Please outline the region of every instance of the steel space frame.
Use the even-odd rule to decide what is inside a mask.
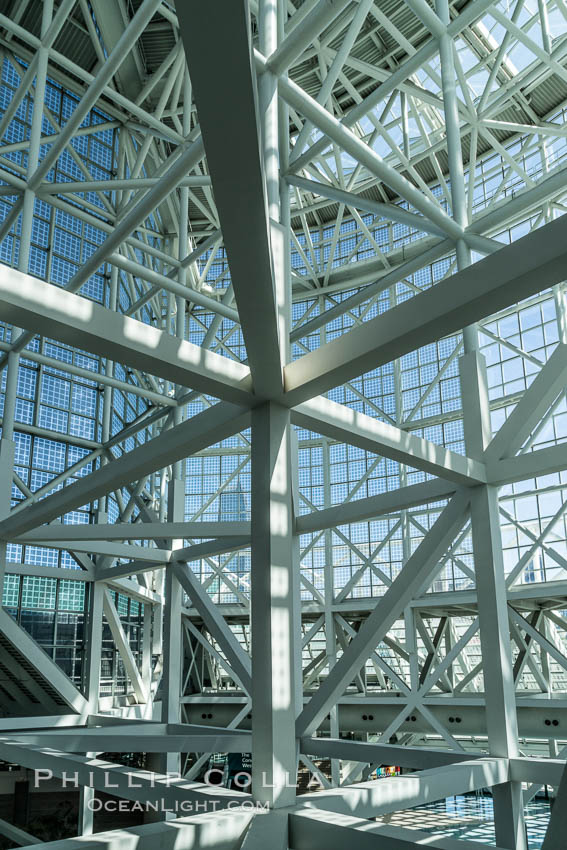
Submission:
[[[500,489],[530,481],[562,491],[567,455],[561,441],[537,449],[537,437],[565,396],[567,369],[565,167],[552,165],[548,145],[566,134],[564,125],[532,112],[530,124],[500,118],[507,105],[525,102],[528,87],[553,75],[566,82],[567,37],[550,32],[549,14],[567,17],[563,0],[528,9],[518,0],[509,19],[495,3],[473,0],[463,5],[409,0],[403,6],[418,27],[411,42],[392,22],[392,35],[408,56],[397,66],[369,68],[354,50],[361,33],[389,20],[380,2],[343,0],[203,4],[144,0],[120,31],[102,36],[102,3],[44,0],[39,37],[18,23],[27,5],[0,19],[1,47],[9,61],[20,59],[20,84],[0,120],[2,139],[33,83],[33,104],[42,103],[51,78],[81,95],[73,114],[46,138],[47,109],[33,109],[28,139],[0,146],[0,180],[11,207],[0,226],[0,240],[19,233],[18,261],[0,268],[0,317],[14,329],[1,345],[6,381],[0,450],[0,531],[3,572],[67,580],[63,567],[14,565],[5,558],[10,544],[71,552],[89,589],[83,683],[76,688],[4,611],[0,629],[52,683],[69,709],[56,717],[3,718],[0,758],[28,767],[78,775],[82,786],[81,839],[56,842],[56,847],[226,847],[405,846],[456,848],[467,845],[373,822],[372,818],[462,792],[492,788],[498,847],[527,848],[522,806],[544,783],[566,796],[562,726],[567,722],[564,581],[518,584],[532,552],[543,550],[563,570],[567,565],[561,546],[548,541],[566,506],[537,534],[498,504]],[[494,433],[486,367],[479,341],[491,317],[552,289],[559,339],[544,362],[510,339],[495,337],[538,368],[528,387],[505,403],[514,408]],[[419,425],[401,416],[401,357],[462,330],[450,361],[459,365],[465,452],[454,451],[419,434]],[[27,361],[95,382],[101,388],[100,439],[88,439],[18,422],[18,368]],[[251,521],[202,520],[185,512],[185,458],[234,452],[251,456]],[[29,274],[35,203],[40,200],[107,234],[63,288]],[[133,802],[191,803],[195,814],[114,833],[92,834],[92,789],[105,790],[110,772],[118,795]],[[343,443],[399,465],[399,488],[355,499],[371,467],[342,504],[332,502],[330,447]],[[14,434],[18,430],[89,450],[74,468],[32,491],[16,471]],[[397,415],[368,414],[327,397],[342,384],[356,396],[356,378],[395,360]],[[82,124],[94,107],[101,107],[118,139],[115,177],[95,180],[71,142],[102,127]],[[213,751],[249,751],[254,762],[251,794],[210,787],[194,780]],[[376,552],[362,551],[344,528],[384,516],[401,530],[403,568],[388,576]],[[481,142],[497,153],[523,188],[472,214]],[[133,96],[122,90],[120,73],[140,67],[141,37],[157,21],[174,29],[176,46]],[[100,695],[102,624],[107,622],[127,678],[132,707]],[[80,13],[100,61],[92,74],[53,47],[69,16]],[[297,451],[309,443],[322,447],[324,505],[308,505],[299,482]],[[418,230],[423,238],[387,257],[361,212]],[[114,589],[145,604],[143,651],[135,658],[114,599]],[[332,264],[345,216],[371,246],[374,260]],[[311,223],[330,204],[338,204],[328,263],[315,261]],[[427,592],[451,556],[475,584],[473,590],[448,595]],[[322,587],[302,576],[301,534],[325,541]],[[47,338],[100,357],[98,373],[53,359],[42,343]],[[152,407],[115,434],[110,421],[118,393],[140,397]],[[333,534],[361,560],[346,587],[333,588]],[[497,131],[536,146],[543,166],[537,179],[498,140]],[[512,571],[504,570],[501,520],[519,528],[530,541]],[[154,753],[159,776],[97,759],[108,751]],[[450,253],[447,277],[423,291],[411,282],[414,271]],[[387,716],[375,741],[341,739],[343,732],[367,733],[354,716],[362,710]],[[476,100],[458,52],[465,42],[488,78]],[[104,303],[83,298],[82,288],[105,262],[110,270]],[[250,595],[231,576],[232,553],[251,550]],[[384,595],[366,600],[352,595],[367,569],[382,576]],[[380,297],[405,279],[413,295],[366,319]],[[49,174],[65,151],[74,158],[82,179],[55,183]],[[299,759],[317,776],[324,789],[297,797],[295,784]],[[208,286],[207,273],[222,246],[231,273],[225,287]],[[368,782],[370,766],[399,763],[417,773]],[[495,236],[529,215],[531,232],[504,247]],[[321,83],[315,97],[301,86],[301,67],[314,59]],[[555,806],[544,848],[555,847],[566,807]],[[506,51],[517,43],[534,58],[514,74]],[[481,22],[487,13],[506,31],[501,45],[491,43]],[[238,601],[223,607],[208,592],[215,577]],[[58,521],[86,504],[94,505],[88,526]],[[0,822],[0,831],[21,845],[38,843],[17,827]],[[370,95],[358,90],[346,67],[375,77]],[[427,160],[443,192],[435,196],[418,168]],[[533,758],[528,741],[549,740],[549,760]],[[345,316],[354,327],[333,339],[330,323]],[[203,330],[202,345],[189,341],[186,316]],[[226,711],[219,726],[201,722],[214,705]],[[235,357],[230,337],[241,330],[246,358]],[[472,564],[458,554],[465,533],[472,537]],[[408,673],[404,675],[377,650],[385,644]],[[204,583],[189,565],[205,562],[213,573]],[[535,680],[533,692],[517,690],[526,670]],[[306,274],[291,269],[291,251],[302,258]],[[330,780],[312,761],[331,758]],[[312,303],[294,325],[293,304]],[[119,521],[109,522],[109,499],[119,505]],[[130,292],[128,308],[119,302],[121,285]],[[390,155],[379,154],[378,139],[387,139]],[[431,393],[442,377],[441,369],[424,392]],[[197,754],[187,769],[179,753]],[[8,157],[24,150],[25,167]],[[450,725],[459,711],[463,735]],[[23,496],[12,508],[13,484]]]

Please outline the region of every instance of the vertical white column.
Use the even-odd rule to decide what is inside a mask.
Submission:
[[[181,719],[181,686],[183,659],[183,643],[181,614],[183,594],[179,581],[171,568],[166,568],[164,593],[163,639],[162,714],[162,723],[179,723]],[[168,485],[168,522],[184,522],[185,516],[184,461],[178,461],[172,467],[173,478]],[[189,187],[180,187],[180,213],[178,229],[177,250],[178,259],[182,260],[188,253],[188,236],[189,226],[188,215]],[[189,73],[185,69],[183,87],[183,135],[187,138],[191,129],[191,88]],[[186,303],[184,298],[176,296],[175,332],[178,339],[185,339],[185,315]],[[180,753],[167,753],[165,759],[164,769],[169,773],[180,773]],[[173,410],[173,426],[182,422],[182,408],[178,406]],[[186,284],[187,269],[179,268],[179,283]],[[181,547],[183,540],[172,540],[172,548]],[[182,388],[175,387],[177,397]],[[168,317],[167,329],[170,333],[170,322]]]
[[[414,610],[409,604],[404,610],[405,647],[409,657],[410,687],[412,694],[417,694],[419,687],[419,665],[416,628]]]
[[[509,758],[518,754],[518,737],[514,686],[497,492],[495,488],[482,486],[473,489],[471,501],[471,519],[483,666],[487,726],[491,754]],[[463,330],[465,354],[459,361],[466,451],[469,457],[480,459],[491,435],[490,416],[484,358],[478,352],[478,333],[475,325]],[[464,229],[468,220],[459,120],[452,38],[445,33],[439,40],[453,217]],[[526,850],[526,843],[521,782],[494,786],[493,791],[496,839],[497,845],[514,850]],[[458,269],[466,268],[471,262],[470,250],[460,238],[456,245]],[[437,14],[446,27],[450,22],[448,0],[436,0]]]
[[[514,683],[507,600],[499,514],[497,488],[482,484],[471,491],[471,520],[483,668],[487,731],[491,755],[509,758],[518,756],[518,734]],[[469,456],[479,459],[490,436],[489,406],[484,358],[474,350],[460,357],[460,372],[466,445]],[[510,782],[492,787],[497,845],[512,850],[527,850],[523,811],[522,783]]]
[[[296,712],[298,701],[297,690],[301,683],[301,671],[296,663],[300,634],[299,568],[294,567],[290,415],[288,410],[269,401],[252,411],[252,506],[251,623],[253,716],[252,721],[252,769],[254,798],[275,808],[294,804],[297,754],[295,729]]]
[[[557,850],[564,845],[567,831],[567,769],[564,769],[560,783],[553,797],[553,805],[549,822],[542,846],[542,850]]]
[[[335,624],[332,608],[334,600],[334,570],[333,559],[332,530],[328,529],[324,531],[325,551],[324,580],[324,606],[326,651],[330,670],[336,662],[336,647]],[[331,507],[330,466],[330,453],[328,440],[324,437],[322,441],[323,461],[324,507]],[[338,705],[334,705],[330,711],[330,735],[334,738],[339,737]],[[338,787],[340,783],[340,761],[336,759],[331,759],[331,779],[333,787]]]
[[[152,608],[151,604],[144,604],[143,609],[142,642],[142,668],[141,673],[144,688],[148,696],[148,711],[147,718],[151,719],[152,716],[151,711],[153,698],[151,693],[152,677]]]
[[[252,671],[252,792],[255,799],[276,808],[294,803],[298,752],[295,731],[295,721],[301,703],[300,628],[300,594],[298,546],[293,527],[294,509],[292,447],[295,443],[291,428],[289,411],[275,403],[268,402],[253,410],[251,461],[252,480],[251,629]],[[282,364],[289,360],[289,329],[291,302],[289,263],[289,219],[288,188],[280,178],[280,156],[287,162],[289,143],[286,112],[278,107],[277,80],[267,72],[259,80],[259,103],[268,213],[271,231],[271,242],[276,304],[279,316],[279,341]],[[264,55],[272,54],[283,34],[286,6],[277,0],[262,0],[259,4],[259,46]]]
[[[495,487],[483,486],[473,490],[471,504],[476,580],[484,681],[486,721],[491,755],[509,758],[518,756],[518,735],[513,671],[501,537],[498,509],[498,495]],[[515,850],[527,847],[523,814],[522,782],[509,782],[492,787],[497,845]]]
[[[89,712],[95,715],[98,711],[100,688],[101,657],[103,628],[103,602],[105,586],[103,582],[92,582],[89,586],[89,593],[85,631],[84,684],[86,697],[89,703]],[[81,789],[79,805],[79,834],[88,835],[93,834],[94,818],[91,806],[94,799],[94,789],[84,785]],[[105,386],[103,395],[101,437],[103,445],[110,439],[113,390],[110,386]],[[118,267],[112,267],[109,289],[109,308],[115,310],[117,305],[118,275]],[[97,524],[108,523],[108,497],[104,496],[98,500]],[[114,362],[108,359],[105,364],[106,374],[112,376],[114,369]],[[102,467],[108,462],[103,453],[100,462]],[[94,753],[87,753],[89,757],[94,757]]]
[[[405,646],[409,656],[410,689],[412,693],[412,697],[417,695],[419,687],[419,663],[415,617],[415,612],[409,604],[404,610],[404,624]],[[403,401],[401,363],[398,358],[394,362],[394,382],[396,423],[399,428],[403,428]],[[411,528],[408,511],[404,510],[400,513],[401,525],[403,566],[407,562],[411,554]],[[400,488],[408,485],[407,474],[407,468],[405,464],[399,464],[400,478]],[[396,286],[391,286],[390,291],[390,306],[393,307],[397,305]]]
[[[166,568],[165,573],[164,613],[163,622],[163,671],[161,688],[162,698],[162,723],[180,723],[180,694],[182,670],[182,626],[181,622],[182,588],[171,568]],[[184,518],[184,481],[180,478],[176,478],[168,483],[168,522],[182,522]],[[171,773],[179,772],[180,766],[179,753],[168,753],[164,769]],[[174,544],[181,545],[182,541],[174,541]]]
[[[180,693],[181,685],[183,649],[181,615],[182,599],[182,588],[171,568],[166,568],[164,586],[163,634],[162,651],[163,655],[162,696],[162,723],[180,723],[181,712]],[[167,485],[167,518],[169,522],[183,522],[185,517],[185,500],[184,469],[183,461],[177,461],[172,468],[172,478]],[[181,188],[179,232],[177,242],[177,254],[180,259],[184,257],[187,249],[188,217],[188,190]],[[185,323],[185,299],[176,297],[175,330],[177,338],[184,339]],[[170,773],[178,773],[180,769],[180,753],[168,753],[164,760],[163,769]],[[182,408],[176,407],[173,412],[173,426],[182,422]],[[186,109],[184,113],[184,132],[189,133],[190,110]],[[190,88],[188,84],[188,73],[185,77],[184,96],[190,100]],[[171,540],[172,549],[183,546],[183,540]],[[185,283],[186,270],[180,269],[180,282]],[[167,329],[170,333],[170,309],[168,309]],[[168,301],[168,307],[173,306],[171,297]],[[162,482],[167,471],[162,470]],[[175,387],[177,396],[180,388]]]
[[[103,582],[91,582],[88,586],[89,596],[86,622],[85,627],[85,647],[86,651],[84,661],[85,666],[84,681],[85,696],[89,705],[89,713],[94,714],[98,712],[100,684],[102,636],[103,598],[105,588]],[[80,794],[78,834],[89,835],[93,833],[93,811],[91,807],[94,799],[94,788],[82,785]],[[88,756],[94,756],[94,753],[87,753]]]

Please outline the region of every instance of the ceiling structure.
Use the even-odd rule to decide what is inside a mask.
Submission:
[[[153,0],[1,0],[0,5],[0,361],[3,405],[0,450],[0,543],[4,607],[0,619],[0,759],[23,767],[79,776],[81,847],[257,847],[427,846],[445,848],[476,846],[374,821],[379,816],[470,791],[491,789],[497,847],[527,849],[523,807],[546,784],[563,800],[567,739],[567,420],[566,191],[567,7],[563,0],[501,2],[428,0],[264,0],[215,4]],[[109,789],[132,804],[157,807],[161,822],[98,835],[94,794]],[[211,754],[252,752],[252,788],[234,790],[202,782]],[[564,805],[554,807],[543,850],[559,846]],[[23,847],[37,842],[19,826],[0,821],[0,833]],[[296,796],[297,759],[321,787]],[[417,772],[375,781],[369,776],[384,763]],[[128,767],[127,753],[145,753],[145,769]]]

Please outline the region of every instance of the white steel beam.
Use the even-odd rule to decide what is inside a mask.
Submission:
[[[323,812],[331,812],[365,818],[372,818],[392,812],[421,805],[451,796],[461,794],[488,787],[507,781],[509,777],[509,768],[507,760],[488,757],[418,772],[413,774],[384,778],[377,782],[372,780],[345,787],[319,791],[302,795],[300,805]]]
[[[203,543],[172,550],[171,560],[191,561],[217,554],[223,554],[249,547],[250,543],[250,534],[228,534],[224,537],[220,537],[216,540],[207,541]],[[248,526],[248,523],[235,523],[237,531],[240,526]],[[188,535],[199,537],[199,532],[195,535]],[[211,535],[204,534],[205,538]]]
[[[283,246],[270,245],[270,226],[267,207],[263,157],[260,140],[254,76],[251,60],[247,3],[242,0],[233,0],[218,7],[198,2],[181,2],[176,5],[183,40],[219,216],[255,391],[259,397],[269,397],[281,390],[283,383],[279,340],[281,329],[276,298],[282,283],[276,280],[278,261],[272,254],[279,252],[283,262]],[[222,9],[223,27],[217,27],[218,16]],[[223,132],[219,134],[219,114],[222,114]],[[217,61],[218,54],[226,58],[222,64]]]
[[[174,338],[165,332],[96,304],[91,301],[3,265],[0,270],[0,309],[5,320],[32,331],[103,356],[199,391],[206,392],[236,403],[248,403],[251,398],[248,382],[250,373],[247,367],[187,341]]]
[[[240,645],[238,641],[199,579],[195,577],[191,569],[185,563],[177,562],[173,565],[173,570],[185,592],[200,615],[209,633],[218,644],[225,656],[231,668],[246,692],[251,693],[252,685],[250,659]]]
[[[162,850],[209,850],[214,846],[215,850],[240,850],[242,839],[254,815],[253,811],[242,808],[232,809],[228,811],[207,811],[195,804],[180,806],[180,811],[195,810],[197,814],[168,821],[150,823],[140,826],[100,832],[93,835],[63,839],[49,843],[49,850],[154,850],[158,847]],[[148,807],[148,812],[151,817],[155,809]],[[140,804],[137,812],[144,811],[144,805]]]
[[[301,55],[310,44],[325,28],[329,26],[344,8],[349,5],[350,0],[320,0],[304,18],[300,25],[296,26],[284,39],[274,52],[267,58],[267,67],[270,72],[279,78]]]
[[[425,0],[405,0],[406,3],[430,32],[430,33],[438,38],[441,38],[446,35],[446,25],[441,19],[430,7]]]
[[[124,632],[120,618],[112,597],[106,588],[103,597],[103,609],[116,647],[122,659],[127,676],[130,681],[137,699],[141,703],[146,703],[148,696],[142,678],[137,666],[127,637]]]
[[[524,453],[515,457],[505,458],[487,466],[489,481],[492,485],[499,486],[544,476],[565,470],[567,466],[567,454],[563,445],[559,444],[553,446]]]
[[[119,721],[115,726],[78,729],[53,729],[30,732],[14,733],[14,740],[40,748],[52,748],[68,753],[79,753],[87,751],[128,753],[135,752],[167,753],[192,752],[247,752],[251,746],[251,736],[249,732],[235,731],[183,724],[150,723],[145,721],[135,725],[122,725]]]
[[[35,837],[19,827],[15,826],[0,818],[0,834],[11,842],[20,847],[24,846],[33,846],[43,844],[43,841]]]
[[[357,522],[389,514],[395,514],[401,510],[444,500],[452,496],[457,486],[441,479],[437,479],[422,483],[399,488],[382,494],[335,505],[334,507],[314,511],[296,517],[296,529],[298,533],[307,533]]]
[[[115,557],[130,558],[161,565],[168,562],[171,556],[171,551],[162,549],[138,546],[130,544],[112,543],[106,543],[98,539],[85,539],[71,542],[62,536],[51,540],[44,540],[40,537],[35,541],[35,545],[46,545],[53,549],[70,550],[79,553],[85,553]]]
[[[314,756],[325,758],[333,757],[349,761],[356,761],[374,764],[395,765],[406,768],[420,769],[440,767],[463,761],[471,761],[471,753],[461,753],[427,747],[417,747],[386,744],[379,744],[335,738],[311,737],[302,737],[301,742],[301,752]]]
[[[171,550],[170,554],[169,563],[177,561],[192,561],[238,550],[250,546],[250,535],[244,536],[225,537],[195,545]],[[109,567],[105,566],[96,567],[94,576],[81,577],[85,581],[105,581],[112,582],[121,577],[134,575],[156,569],[155,561],[138,560]],[[49,577],[66,577],[62,570],[57,571],[51,570],[44,574]],[[35,573],[37,568],[33,568]],[[29,573],[28,569],[25,574]]]
[[[474,322],[564,279],[567,260],[567,219],[561,218],[533,232],[381,315],[365,323],[288,365],[285,369],[285,403],[294,407],[303,401],[444,336],[453,333]]]
[[[441,228],[424,217],[409,212],[402,207],[396,205],[378,202],[339,188],[331,184],[314,181],[295,175],[288,175],[285,180],[290,186],[295,186],[313,194],[328,198],[363,211],[369,212],[386,220],[396,221],[413,229],[417,229],[442,238],[446,235]]]
[[[148,297],[151,297],[159,291],[164,290],[206,309],[210,310],[234,322],[239,322],[238,314],[236,310],[223,304],[222,300],[217,300],[205,294],[198,289],[190,287],[171,279],[171,273],[166,276],[148,266],[130,259],[117,252],[108,254],[107,261],[111,264],[153,285]],[[128,314],[131,314],[142,305],[141,299],[129,308]],[[179,269],[184,269],[189,263],[179,265]]]
[[[182,691],[182,680],[184,661],[183,630],[181,623],[181,614],[183,599],[182,587],[174,570],[170,567],[163,578],[163,597],[164,601],[162,627],[162,675],[160,687],[161,699],[161,721],[167,723],[178,723],[182,719],[180,698]],[[173,478],[167,484],[167,518],[171,524],[183,521],[185,514],[185,482],[181,464],[174,464],[172,472]],[[168,772],[180,772],[180,755],[181,749],[161,755],[160,767]],[[171,545],[176,548],[182,542],[179,538],[172,540]]]
[[[214,522],[215,521],[189,522],[180,521],[178,522],[142,522],[130,523],[75,525],[55,522],[44,528],[35,529],[18,536],[18,542],[27,543],[41,541],[46,542],[63,539],[75,542],[102,540],[106,541],[129,540],[155,540],[160,544],[175,538],[205,538],[218,537],[218,541],[201,544],[203,554],[206,554],[206,547],[213,547],[210,553],[230,551],[230,544],[228,549],[222,548],[229,543],[227,539],[239,535],[237,542],[242,542],[239,537],[249,535],[250,523],[240,521]],[[199,557],[199,546],[195,546],[194,558]],[[180,559],[180,550],[176,548],[176,558]]]
[[[196,803],[192,805],[187,804],[179,806],[179,811],[193,811],[197,814],[156,823],[148,823],[142,826],[102,832],[87,837],[65,839],[53,843],[51,850],[154,850],[158,847],[163,850],[209,850],[213,846],[219,850],[238,850],[254,813],[243,808],[236,808],[226,812],[220,811],[216,812],[208,811]],[[148,807],[149,817],[157,810]],[[141,804],[142,811],[146,808]]]
[[[527,758],[523,757],[510,759],[509,763],[511,778],[516,781],[523,782],[536,782],[541,785],[548,784],[556,787],[559,786],[565,773],[565,760],[557,758],[548,758],[544,759],[536,758]],[[566,754],[563,748],[562,753]]]
[[[511,456],[518,452],[527,438],[540,421],[558,395],[567,385],[567,345],[560,343],[538,375],[530,385],[510,415],[487,447],[485,456],[488,464]]]
[[[538,629],[533,626],[521,615],[510,607],[510,615],[513,621],[530,637],[538,643],[557,664],[565,670],[567,670],[567,658],[560,648],[556,646],[543,635]]]
[[[145,177],[141,178],[121,179],[72,181],[66,182],[43,184],[37,194],[46,198],[52,195],[71,193],[117,191],[128,189],[135,190],[153,188],[161,179],[156,177]],[[202,176],[190,175],[180,180],[179,187],[201,187],[211,185],[211,177],[206,175]],[[90,132],[99,132],[100,124],[95,128],[84,128]],[[56,137],[45,137],[41,140],[45,142],[52,141]]]
[[[463,456],[388,424],[321,396],[294,407],[291,418],[295,424],[334,439],[389,458],[461,485],[469,485],[486,482],[486,474],[483,463]]]

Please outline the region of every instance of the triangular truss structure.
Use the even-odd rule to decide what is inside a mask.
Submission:
[[[80,788],[80,847],[264,848],[427,847],[451,850],[482,845],[388,823],[391,813],[490,788],[497,847],[528,850],[524,807],[544,785],[558,795],[543,848],[553,850],[564,833],[567,708],[567,274],[567,7],[564,0],[249,0],[134,0],[0,0],[0,362],[3,406],[0,451],[0,549],[4,607],[0,614],[0,760],[61,778],[73,774]],[[110,792],[145,814],[146,825],[97,834],[97,793]],[[251,754],[251,783],[209,783],[218,754]],[[22,846],[38,842],[23,826],[0,821],[0,835]],[[384,765],[401,768],[401,775],[372,779]]]

